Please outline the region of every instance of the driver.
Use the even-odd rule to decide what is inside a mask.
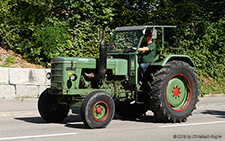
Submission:
[[[154,58],[156,54],[156,46],[154,42],[153,43],[151,36],[152,38],[152,34],[150,32],[146,32],[145,36],[144,37],[145,43],[143,43],[142,48],[141,46],[138,50],[138,55],[140,58],[139,67],[141,72],[141,76],[140,80],[142,84],[146,82],[145,77],[145,73],[149,65],[150,65]]]

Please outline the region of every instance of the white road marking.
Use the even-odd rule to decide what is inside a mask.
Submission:
[[[225,121],[214,121],[212,122],[205,122],[197,123],[183,124],[179,124],[169,125],[157,126],[161,128],[172,127],[176,127],[189,126],[202,125],[215,124],[221,123],[225,123]]]
[[[47,137],[54,137],[59,136],[74,135],[78,133],[63,133],[61,134],[51,134],[41,135],[27,136],[14,137],[0,138],[0,140],[8,140],[23,139],[38,138]]]

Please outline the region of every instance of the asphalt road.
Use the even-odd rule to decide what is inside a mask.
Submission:
[[[200,101],[197,106],[197,110],[194,111],[192,116],[188,118],[187,122],[174,124],[170,123],[158,123],[151,112],[148,112],[146,116],[136,120],[116,118],[104,129],[87,129],[83,124],[79,115],[70,113],[63,123],[46,123],[39,115],[36,107],[37,103],[37,99],[30,99],[22,101],[20,100],[0,100],[0,140],[23,140],[27,141],[31,140],[62,141],[60,140],[69,141],[71,140],[76,141],[95,141],[99,140],[116,141],[118,140],[123,141],[156,141],[196,140],[225,140],[225,96],[219,97],[208,97],[200,98]]]

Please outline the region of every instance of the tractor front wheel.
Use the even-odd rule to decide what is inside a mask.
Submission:
[[[115,105],[113,100],[110,95],[105,92],[101,91],[93,91],[95,92],[91,92],[88,96],[86,96],[82,104],[81,109],[81,115],[83,123],[89,128],[105,128],[111,121],[114,116],[115,112]]]

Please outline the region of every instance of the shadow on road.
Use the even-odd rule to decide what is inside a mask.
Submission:
[[[70,123],[78,122],[82,122],[80,115],[68,115],[70,116],[66,116],[68,117],[60,123],[53,123],[54,124],[65,124],[66,127],[73,128],[86,129],[85,125],[81,124],[72,124]],[[20,120],[26,122],[37,124],[53,124],[51,123],[49,123],[46,121],[41,117],[24,117],[22,118],[13,118],[16,120]]]
[[[69,128],[74,128],[85,129],[89,129],[83,124],[66,124],[65,126]]]
[[[22,118],[14,118],[14,119],[23,121],[31,123],[39,124],[43,124],[47,123],[45,120],[40,117],[26,117]]]
[[[148,115],[143,116],[139,118],[125,118],[120,116],[116,114],[115,113],[114,120],[130,121],[144,122],[153,123],[158,123],[159,122],[154,116]]]
[[[77,122],[82,122],[81,117],[79,114],[77,115],[69,115],[63,122],[59,123],[54,123],[57,124],[65,124],[65,127],[72,128],[87,129],[87,128],[83,123],[79,123]],[[120,116],[116,115],[115,115],[113,119],[114,120],[130,121],[143,122],[150,122],[154,123],[158,122],[156,118],[153,116],[147,115],[140,118],[124,118]],[[19,120],[30,123],[39,124],[51,124],[53,123],[49,123],[45,121],[42,117],[22,117],[20,118],[14,118],[15,120]]]
[[[130,121],[143,122],[150,122],[154,123],[158,122],[157,119],[153,116],[144,116],[140,118],[124,118],[116,114],[115,115],[113,119],[114,120]],[[87,128],[84,124],[74,124],[68,123],[64,126],[71,128],[88,129]]]
[[[225,118],[225,111],[209,110],[205,110],[207,111],[202,112],[202,114],[208,114],[213,115],[217,115],[218,118]]]
[[[15,118],[13,119],[20,120],[31,123],[40,124],[49,124],[49,123],[45,121],[42,117],[25,117],[21,118]],[[61,124],[65,124],[71,122],[81,122],[81,119],[79,115],[71,115],[67,116],[67,118],[61,122]]]

